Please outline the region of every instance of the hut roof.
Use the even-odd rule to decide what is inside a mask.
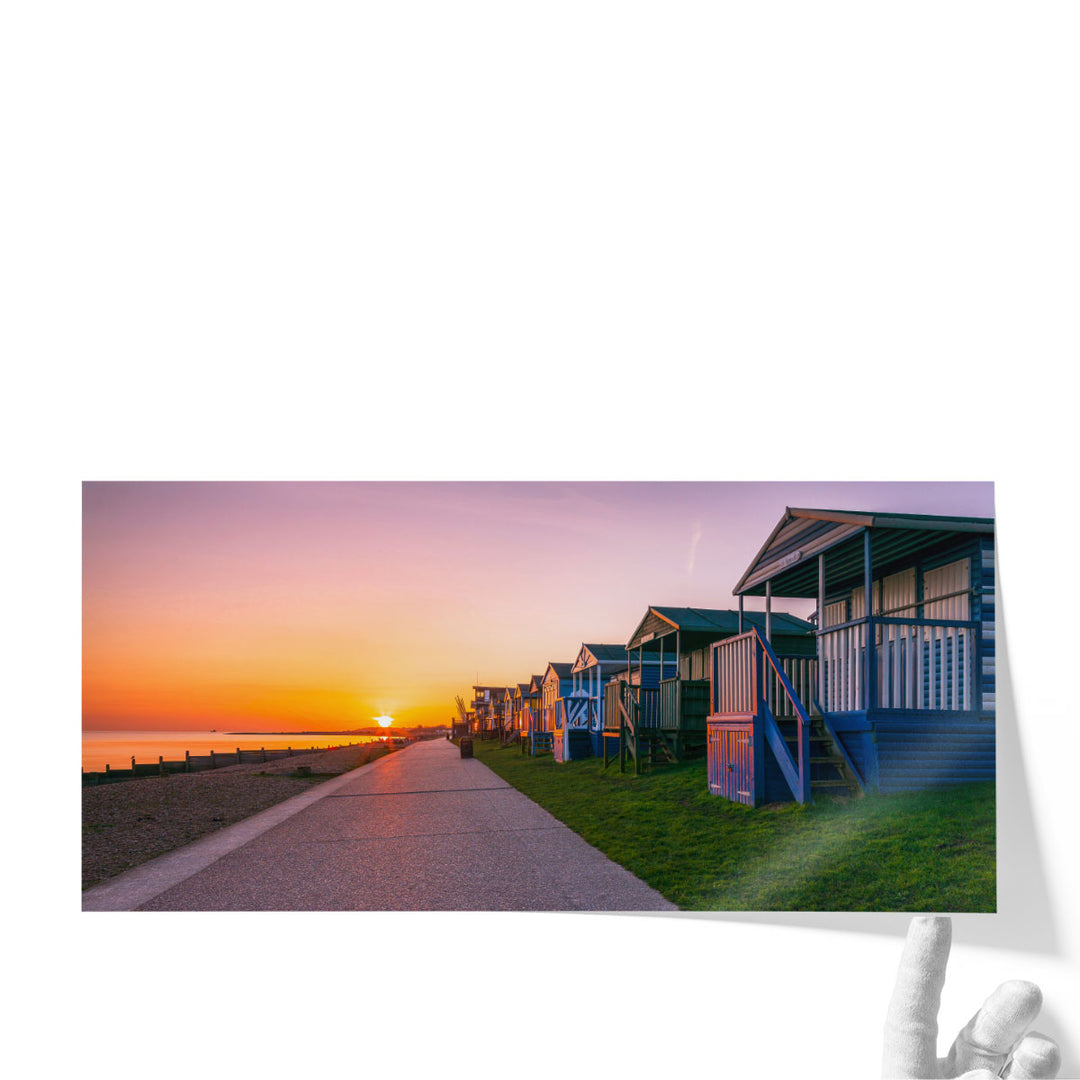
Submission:
[[[736,595],[764,595],[766,582],[771,581],[774,596],[816,597],[818,590],[817,556],[825,552],[832,552],[825,565],[830,579],[855,578],[861,573],[863,554],[861,536],[865,530],[874,530],[873,557],[876,564],[886,564],[922,549],[946,542],[962,533],[994,534],[994,518],[898,513],[881,513],[789,507],[732,591]]]
[[[599,664],[605,665],[613,672],[624,668],[628,665],[629,659],[625,644],[597,644],[583,643],[571,670],[575,673]]]
[[[561,679],[569,678],[572,673],[573,663],[549,662],[544,677],[546,680],[548,672],[553,672]]]
[[[703,640],[715,640],[738,633],[739,615],[737,610],[658,606],[651,605],[628,642],[627,649],[634,648],[646,642],[678,632],[685,636],[687,646]],[[814,629],[811,623],[783,612],[772,612],[772,629],[774,634],[808,634]],[[744,625],[753,625],[763,629],[765,622],[764,612],[744,612]]]

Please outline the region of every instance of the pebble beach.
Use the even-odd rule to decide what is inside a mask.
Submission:
[[[82,788],[82,888],[87,888],[214,831],[237,822],[311,788],[311,784],[345,773],[389,752],[385,745],[370,744],[284,758],[266,763],[229,766],[209,771],[129,780]],[[311,766],[312,777],[295,776],[298,766]]]

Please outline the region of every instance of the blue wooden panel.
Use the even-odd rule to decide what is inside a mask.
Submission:
[[[772,748],[767,741],[763,741],[764,759],[764,792],[757,803],[793,802],[794,797],[780,765]]]
[[[593,756],[592,742],[589,731],[583,728],[571,728],[565,734],[565,760],[579,760]]]
[[[992,722],[939,719],[930,721],[914,716],[878,721],[875,726],[878,786],[882,792],[920,789],[948,784],[994,779],[996,772],[996,741],[995,726]]]
[[[613,753],[617,755],[619,748],[620,738],[607,738],[599,731],[593,730],[589,734],[592,755],[600,757],[604,756],[604,744],[607,743],[607,751],[609,758]]]
[[[979,671],[981,698],[981,713],[985,716],[994,716],[996,707],[996,652],[995,648],[996,630],[995,552],[993,537],[981,540],[978,579],[979,590],[979,609],[976,615],[982,626],[980,642]]]

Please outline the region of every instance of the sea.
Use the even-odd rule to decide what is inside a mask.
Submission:
[[[130,769],[132,756],[140,763],[156,763],[160,755],[167,761],[183,760],[187,750],[193,755],[234,752],[238,748],[245,750],[295,748],[320,748],[380,741],[378,736],[348,734],[318,734],[291,732],[270,734],[217,731],[85,730],[82,741],[82,768],[88,772],[102,772],[107,764],[113,768]]]

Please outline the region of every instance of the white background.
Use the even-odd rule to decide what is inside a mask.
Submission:
[[[1077,212],[1077,19],[1075,5],[555,3],[7,4],[0,27],[5,413],[6,686],[14,728],[71,729],[69,754],[25,752],[5,793],[17,1052],[88,1075],[348,1074],[876,1076],[882,1020],[906,919],[902,916],[673,917],[432,915],[80,916],[77,893],[76,727],[79,710],[79,480],[242,478],[977,479],[997,482],[998,551],[1009,663],[999,716],[1000,914],[960,918],[941,1022],[948,1039],[1001,978],[1027,976],[1044,986],[1048,1029],[1064,1041],[1067,1073],[1080,1076],[1076,830],[1075,551]]]

